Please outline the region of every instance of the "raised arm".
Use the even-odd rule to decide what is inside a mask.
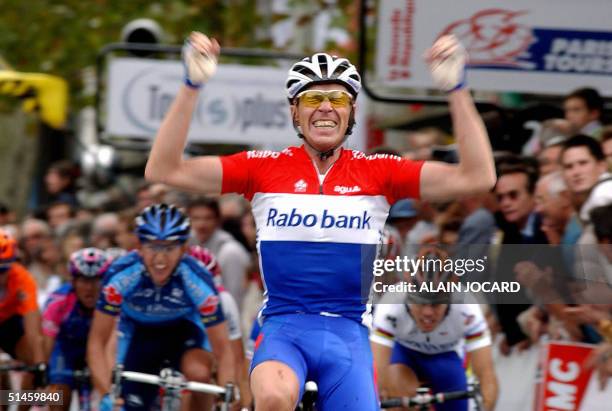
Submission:
[[[192,33],[189,42],[184,51],[183,57],[186,68],[185,83],[179,90],[158,131],[145,168],[145,177],[148,181],[164,183],[185,190],[211,194],[216,194],[221,192],[222,169],[219,157],[213,156],[206,156],[189,159],[183,159],[183,153],[191,120],[198,98],[200,88],[212,73],[220,48],[216,40],[212,40],[200,33]]]
[[[466,195],[488,191],[494,186],[496,179],[495,169],[492,151],[487,133],[483,123],[476,109],[469,91],[463,87],[465,53],[454,37],[445,36],[439,39],[431,48],[427,57],[435,81],[442,89],[450,90],[448,97],[453,126],[453,130],[457,143],[460,161],[458,165],[451,165],[439,162],[425,162],[421,174],[421,198],[428,200],[440,200],[451,199]]]

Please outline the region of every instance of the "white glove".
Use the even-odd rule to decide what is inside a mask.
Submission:
[[[185,68],[185,75],[184,80],[185,84],[193,88],[199,88],[215,73],[217,66],[217,57],[213,54],[205,54],[201,53],[193,47],[189,40],[186,40],[182,50],[182,54],[183,64]]]
[[[466,77],[465,68],[468,56],[464,48],[453,35],[446,35],[439,38],[434,44],[426,57],[428,62],[433,80],[437,87],[446,92],[451,92],[465,87],[466,83]]]

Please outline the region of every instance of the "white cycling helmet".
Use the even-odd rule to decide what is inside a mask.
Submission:
[[[314,84],[337,83],[344,85],[351,94],[356,98],[361,88],[361,80],[356,68],[345,58],[341,58],[324,53],[317,53],[309,57],[307,57],[296,63],[290,68],[286,82],[286,91],[288,99],[292,101],[298,93],[308,86]]]

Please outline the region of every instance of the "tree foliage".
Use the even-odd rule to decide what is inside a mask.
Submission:
[[[279,20],[293,18],[298,29],[312,23],[314,16],[324,10],[334,9],[333,25],[349,29],[356,16],[357,2],[346,0],[331,2],[327,0],[286,0],[291,13],[285,15],[260,15],[262,4],[272,4],[271,0],[108,0],[27,0],[0,0],[0,56],[15,70],[30,72],[42,72],[59,76],[69,81],[73,106],[81,106],[82,70],[95,64],[96,56],[101,47],[106,44],[119,41],[122,28],[131,21],[138,18],[150,18],[158,22],[167,35],[166,42],[172,44],[180,43],[192,30],[198,30],[218,38],[224,47],[272,47],[272,42],[267,31],[270,25]],[[350,55],[355,53],[354,46],[329,44],[330,49],[343,51]],[[292,11],[300,9],[312,12],[295,19]],[[305,46],[303,52],[311,51]],[[348,29],[349,33],[354,34],[354,30]]]
[[[9,65],[18,71],[41,72],[57,75],[70,81],[72,96],[77,98],[81,88],[81,69],[94,65],[97,53],[106,44],[119,41],[121,30],[128,22],[137,18],[150,18],[158,22],[167,34],[166,43],[179,43],[193,30],[201,30],[218,38],[226,45],[255,46],[252,34],[258,22],[253,1],[172,0],[152,2],[148,0],[65,0],[61,1],[43,0],[0,0],[2,12],[0,16],[0,54]]]

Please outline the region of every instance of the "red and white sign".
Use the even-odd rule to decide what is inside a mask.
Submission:
[[[601,391],[596,376],[592,369],[586,369],[585,362],[594,349],[593,345],[569,342],[551,342],[542,347],[539,376],[536,387],[534,411],[600,411],[609,410],[612,403],[612,390]]]
[[[469,56],[468,82],[472,88],[481,90],[537,92],[551,94],[565,94],[576,88],[587,86],[596,87],[603,95],[612,95],[612,26],[609,19],[612,8],[610,0],[512,0],[380,0],[378,10],[376,56],[376,79],[385,86],[431,88],[433,84],[422,56],[438,37],[444,34],[455,34],[467,49]]]

